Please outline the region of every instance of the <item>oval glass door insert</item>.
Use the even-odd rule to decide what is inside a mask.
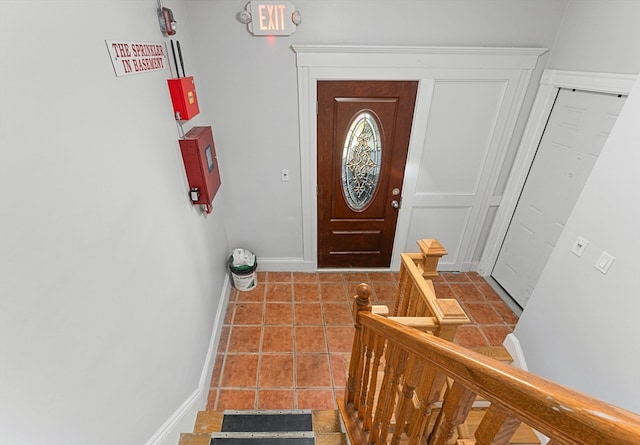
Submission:
[[[380,173],[382,148],[379,128],[374,117],[370,112],[365,111],[358,114],[353,121],[348,131],[344,145],[342,160],[342,183],[344,195],[348,206],[355,211],[361,211],[371,202],[377,187]]]

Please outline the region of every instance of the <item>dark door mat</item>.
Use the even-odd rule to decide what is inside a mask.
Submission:
[[[291,437],[256,437],[252,438],[242,437],[226,437],[224,438],[212,438],[210,443],[213,445],[314,445],[315,441],[314,437],[305,437],[301,438]]]
[[[296,432],[313,431],[312,424],[312,417],[311,413],[271,413],[267,412],[263,413],[243,413],[227,414],[225,411],[221,432]]]

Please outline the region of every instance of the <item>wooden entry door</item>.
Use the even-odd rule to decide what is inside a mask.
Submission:
[[[317,163],[318,189],[318,267],[389,267],[391,259],[402,186],[418,83],[417,81],[319,81],[317,89],[318,107],[317,125],[318,131]]]

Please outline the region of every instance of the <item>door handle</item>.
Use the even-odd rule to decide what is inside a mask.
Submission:
[[[391,206],[396,209],[398,209],[400,207],[400,203],[396,200],[392,200],[394,201],[391,201]]]

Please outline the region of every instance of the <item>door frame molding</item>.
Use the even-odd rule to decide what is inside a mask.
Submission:
[[[562,88],[567,88],[591,92],[628,95],[638,75],[571,71],[551,69],[545,69],[539,83],[539,87],[509,176],[480,260],[477,269],[482,276],[490,276],[497,261],[498,255],[523,188],[558,92]]]
[[[533,70],[540,55],[546,52],[547,48],[455,47],[331,45],[292,45],[296,56],[298,87],[298,104],[301,181],[303,248],[303,270],[309,272],[317,271],[317,178],[316,85],[319,80],[415,80],[419,82],[402,192],[403,203],[399,212],[392,256],[391,270],[399,269],[399,249],[406,245],[412,201],[416,188],[417,172],[426,136],[430,102],[436,73],[441,71],[454,72],[477,68],[495,68]]]

